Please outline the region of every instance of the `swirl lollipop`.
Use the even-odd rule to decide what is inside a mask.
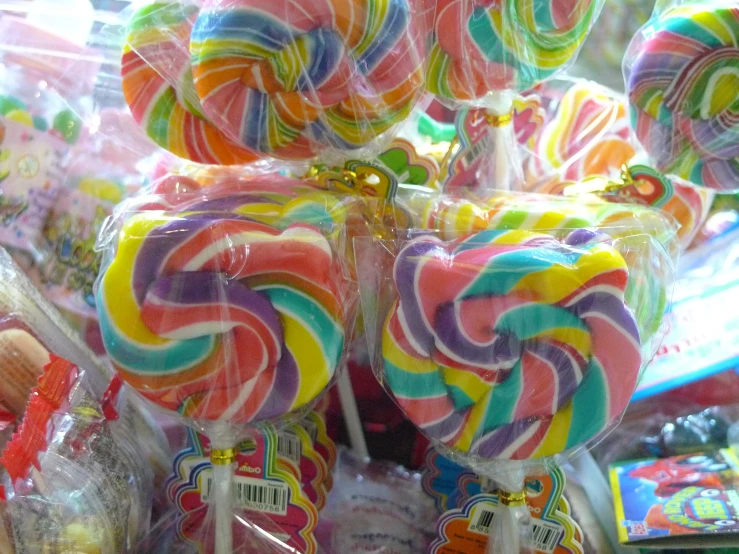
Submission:
[[[187,46],[198,11],[197,7],[168,3],[155,3],[138,10],[129,22],[127,41],[122,60],[122,90],[135,120],[158,145],[178,156],[199,163],[228,165],[249,163],[257,160],[259,156],[228,138],[205,117],[194,89],[189,53]]]
[[[584,230],[573,233],[564,244],[547,235],[523,231],[486,231],[456,242],[449,249],[436,240],[420,239],[403,248],[396,261],[393,275],[399,297],[384,327],[383,354],[387,383],[410,418],[430,436],[451,447],[483,458],[520,460],[550,456],[587,442],[623,412],[634,390],[641,363],[639,333],[633,316],[623,301],[629,272],[622,257],[609,245],[593,238],[593,233]]]
[[[231,553],[231,511],[233,447],[240,435],[258,422],[272,420],[311,404],[328,386],[340,361],[344,345],[347,297],[340,256],[332,242],[342,226],[342,213],[324,192],[298,198],[288,196],[287,181],[256,183],[253,191],[247,192],[236,182],[205,190],[185,181],[169,179],[158,187],[166,196],[159,202],[143,201],[144,209],[124,220],[112,261],[98,281],[97,302],[101,333],[108,354],[118,374],[147,399],[179,415],[211,438],[216,522],[216,553]]]
[[[693,183],[722,191],[739,190],[739,111],[737,102],[739,86],[739,13],[734,5],[691,4],[672,9],[646,26],[641,36],[632,41],[628,55],[633,60],[627,80],[627,91],[632,110],[632,124],[639,140],[663,172],[676,175]]]
[[[328,147],[350,150],[362,147],[407,117],[420,93],[423,79],[421,39],[414,27],[408,0],[320,0],[316,1],[254,0],[207,0],[193,30],[191,46],[195,84],[205,112],[232,137],[254,151],[284,159],[309,159]]]

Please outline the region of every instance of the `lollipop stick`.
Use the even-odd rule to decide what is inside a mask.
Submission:
[[[488,107],[488,120],[492,137],[492,158],[493,170],[489,176],[490,181],[482,188],[490,190],[514,190],[521,181],[521,166],[519,158],[513,122],[513,93],[509,91],[492,92],[490,103]]]
[[[365,458],[369,455],[358,410],[349,375],[348,370],[344,370],[338,379],[337,384],[340,402],[351,445],[354,452],[358,457]]]
[[[214,440],[211,445],[211,459],[213,470],[213,486],[216,523],[215,532],[215,554],[231,554],[233,550],[232,510],[233,494],[233,464],[235,460],[234,440]]]
[[[499,499],[497,512],[490,526],[488,539],[485,554],[499,554],[530,553],[529,542],[531,527],[531,518],[526,499],[524,479],[525,475],[522,468],[515,468],[512,472],[495,476],[499,486]]]

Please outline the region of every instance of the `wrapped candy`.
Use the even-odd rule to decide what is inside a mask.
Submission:
[[[429,35],[430,48],[426,67],[426,89],[441,98],[484,108],[492,133],[492,159],[478,171],[479,193],[497,188],[508,189],[521,186],[520,163],[516,155],[516,144],[512,128],[514,93],[528,89],[560,72],[574,60],[600,8],[598,0],[556,1],[519,1],[515,0],[487,3],[474,0],[442,0],[437,3]]]
[[[490,199],[487,206],[448,198],[417,199],[415,231],[392,240],[355,238],[363,309],[374,370],[401,408],[444,454],[498,483],[503,511],[491,527],[488,552],[517,552],[519,540],[514,523],[527,520],[522,481],[528,472],[592,445],[619,420],[630,399],[642,369],[656,349],[654,337],[665,308],[672,276],[675,225],[653,209],[595,203],[591,205],[533,196]],[[651,305],[643,307],[650,294]]]
[[[735,131],[736,109],[736,46],[739,39],[739,19],[734,2],[717,0],[663,6],[632,40],[624,62],[627,92],[632,113],[632,123],[636,136],[662,172],[674,175],[698,185],[726,192],[739,190],[739,145]]]
[[[370,2],[310,2],[304,5],[256,0],[209,0],[196,5],[190,2],[155,2],[136,11],[129,24],[123,62],[123,88],[134,115],[156,142],[176,155],[200,163],[243,164],[262,159],[302,160],[349,151],[361,152],[407,117],[421,96],[425,52],[420,22],[413,3],[406,0]]]
[[[117,374],[143,396],[204,433],[210,440],[216,511],[215,550],[219,554],[231,551],[232,535],[230,501],[235,444],[260,422],[277,422],[293,412],[309,409],[331,382],[342,359],[346,332],[352,320],[352,299],[344,259],[348,201],[301,182],[275,176],[252,181],[224,180],[221,184],[203,188],[191,179],[172,176],[152,186],[159,194],[141,195],[122,205],[101,244],[107,247],[105,266],[97,287],[97,306],[104,345]]]

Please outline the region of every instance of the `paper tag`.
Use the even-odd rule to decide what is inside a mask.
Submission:
[[[45,222],[56,199],[63,175],[61,165],[68,152],[68,146],[56,137],[19,122],[0,116],[0,206],[0,245],[30,251],[34,251],[38,244]]]
[[[458,481],[464,473],[476,478],[474,473],[438,453],[432,446],[427,451],[422,480],[422,488],[434,501],[438,511],[442,513],[458,506],[455,501],[450,501],[450,497],[456,494]]]
[[[277,455],[278,441],[277,432],[266,426],[260,434],[239,444],[234,469],[234,500],[236,505],[244,509],[264,513],[276,527],[266,531],[276,536],[283,535],[289,545],[308,554],[315,554],[317,546],[313,533],[318,521],[317,509],[304,493],[298,477],[299,469],[297,465],[285,458]],[[209,501],[212,478],[212,467],[209,457],[210,449],[209,440],[189,430],[190,447],[176,456],[174,464],[174,474],[167,483],[167,494],[181,512],[201,518],[200,509]],[[198,524],[185,518],[179,524],[178,531],[182,537],[193,542],[197,542]],[[283,449],[287,448],[283,442]]]
[[[527,503],[533,520],[532,537],[534,551],[543,554],[583,554],[583,548],[580,542],[582,535],[572,517],[558,509],[561,503],[565,480],[564,473],[559,467],[547,475],[530,477],[526,479]],[[429,554],[484,554],[487,544],[490,527],[498,511],[498,494],[481,493],[466,500],[461,507],[450,510],[443,514],[437,524],[437,537],[429,550]]]
[[[315,178],[324,188],[343,194],[358,196],[364,196],[383,199],[394,199],[397,189],[398,181],[395,175],[391,171],[376,164],[354,160],[346,161],[344,168],[321,168]]]
[[[337,449],[335,444],[332,439],[328,436],[325,423],[322,416],[315,412],[310,412],[306,418],[300,421],[300,425],[306,427],[311,437],[316,437],[313,441],[313,446],[318,453],[324,460],[326,464],[327,474],[323,484],[326,494],[327,494],[333,489],[333,478],[332,471],[335,466],[337,459]]]
[[[611,484],[614,494],[614,504],[620,541],[626,544],[639,544],[680,545],[687,539],[697,540],[702,536],[704,543],[739,544],[739,461],[732,450],[724,449],[714,453],[698,453],[655,460],[622,463],[610,469]]]
[[[385,151],[378,156],[379,161],[383,163],[395,176],[399,183],[406,184],[431,187],[435,186],[439,175],[439,166],[433,158],[419,154],[411,142],[402,138],[396,138]]]
[[[490,130],[490,125],[487,120],[487,110],[466,108],[458,112],[455,122],[457,130],[458,149],[449,162],[448,177],[444,190],[451,191],[467,187],[475,181],[475,176],[483,163],[488,157],[493,148]],[[532,95],[525,97],[515,97],[514,102],[513,125],[518,144],[531,146],[544,123],[544,113],[539,96]]]

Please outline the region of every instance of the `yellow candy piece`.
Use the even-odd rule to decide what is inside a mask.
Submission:
[[[113,203],[118,203],[124,198],[120,187],[115,183],[106,179],[94,178],[89,178],[81,180],[78,187],[80,191],[99,199]]]
[[[8,112],[5,116],[7,119],[12,120],[30,127],[34,127],[34,124],[32,115],[26,111],[17,109]]]

